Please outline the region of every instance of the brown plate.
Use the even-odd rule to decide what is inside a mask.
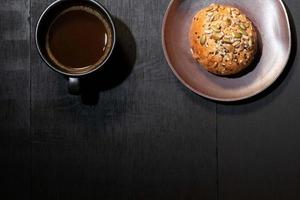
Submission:
[[[245,99],[253,96],[261,92],[270,86],[279,76],[283,71],[288,61],[291,50],[291,34],[288,16],[284,5],[281,0],[207,0],[172,0],[166,12],[163,24],[162,39],[165,56],[173,72],[184,85],[196,93],[207,98],[220,101],[236,101]],[[260,35],[260,54],[252,70],[237,77],[222,77],[214,75],[208,72],[192,58],[188,35],[193,16],[201,9],[212,3],[216,3],[228,5],[236,7],[240,9],[251,19]]]

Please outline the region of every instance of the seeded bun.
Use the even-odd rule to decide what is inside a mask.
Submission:
[[[251,21],[239,9],[232,7],[215,4],[211,4],[210,6],[201,10],[194,16],[189,35],[192,53],[194,58],[207,70],[212,73],[223,76],[228,75],[233,75],[239,73],[250,65],[254,58],[257,50],[257,34]]]

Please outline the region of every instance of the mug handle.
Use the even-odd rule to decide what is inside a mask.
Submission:
[[[80,82],[79,78],[77,78],[69,77],[68,83],[68,87],[69,93],[75,95],[79,95],[80,93]]]

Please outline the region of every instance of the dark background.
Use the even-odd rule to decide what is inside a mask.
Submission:
[[[296,36],[300,34],[295,30],[300,28],[300,4],[298,0],[284,0],[290,12],[294,40],[292,56],[285,72],[273,86],[261,95],[247,101],[231,104],[216,103],[195,95],[179,83],[172,73],[165,60],[161,45],[161,29],[163,14],[170,0],[100,0],[115,17],[119,37],[118,47],[112,67],[84,81],[85,92],[81,97],[68,94],[65,78],[48,68],[40,58],[35,47],[34,34],[36,22],[41,13],[53,0],[0,0],[0,7],[0,185],[0,199],[47,200],[104,199],[138,199],[155,200],[159,199],[244,200],[293,200],[300,199],[300,67]]]

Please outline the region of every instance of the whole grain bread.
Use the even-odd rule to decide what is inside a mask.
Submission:
[[[219,75],[232,75],[240,72],[252,63],[257,51],[257,34],[254,26],[250,20],[239,9],[228,6],[216,4],[212,4],[209,6],[199,11],[193,18],[189,35],[192,53],[194,58],[204,67],[210,72]]]

